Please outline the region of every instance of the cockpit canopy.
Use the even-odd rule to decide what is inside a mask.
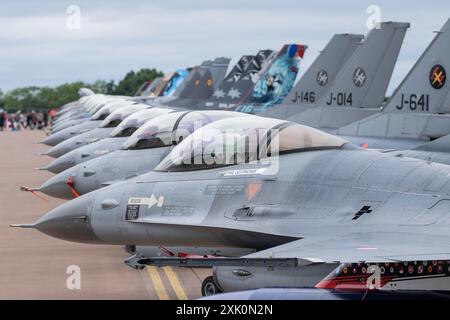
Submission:
[[[227,118],[246,117],[250,115],[229,111],[183,111],[162,115],[149,121],[142,126],[122,145],[122,149],[130,149],[130,150],[154,148],[171,146],[177,144],[196,130],[214,121]]]
[[[112,101],[108,101],[96,112],[94,114],[91,119],[92,120],[104,120],[114,111],[122,107],[127,106],[133,103],[133,102],[125,100],[114,100]]]
[[[284,153],[325,149],[334,149],[342,147],[347,141],[343,139],[303,125],[278,119],[265,118],[257,116],[249,116],[236,119],[226,119],[214,122],[196,131],[173,149],[170,153],[154,170],[161,171],[186,171],[219,167],[252,162],[270,158]]]
[[[164,114],[166,114],[173,111],[173,109],[165,108],[150,108],[133,113],[124,120],[114,129],[110,135],[112,137],[128,137],[132,135],[135,131],[145,123],[152,119]]]
[[[106,118],[100,123],[99,127],[102,128],[113,128],[118,126],[122,121],[123,120],[133,113],[139,111],[143,110],[148,108],[150,106],[143,104],[133,104],[131,105],[122,107],[114,111]]]

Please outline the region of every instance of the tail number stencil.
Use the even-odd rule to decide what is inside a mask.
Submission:
[[[396,105],[396,108],[399,110],[408,109],[412,111],[425,111],[425,112],[429,111],[429,94],[411,94],[409,95],[401,94],[401,97],[400,104]]]
[[[335,94],[332,92],[331,91],[328,101],[325,103],[328,105],[337,104],[335,105],[342,106],[352,106],[353,101],[352,98],[352,93],[346,93],[340,92],[336,94]]]
[[[292,102],[295,103],[315,103],[316,99],[316,94],[314,91],[310,91],[304,92],[303,91],[299,93],[297,92],[295,92],[295,96],[292,98]]]

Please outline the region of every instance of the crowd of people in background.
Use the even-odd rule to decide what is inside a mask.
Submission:
[[[3,109],[0,109],[0,131],[9,130],[16,131],[24,129],[34,130],[35,129],[42,129],[46,128],[49,124],[49,111],[37,111],[33,110],[29,111],[23,111],[9,112]]]

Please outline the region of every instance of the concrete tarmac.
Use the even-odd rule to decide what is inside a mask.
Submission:
[[[201,281],[212,272],[208,269],[191,269],[167,267],[163,268],[152,267],[138,272],[126,266],[121,262],[129,256],[121,247],[115,246],[88,245],[68,242],[52,238],[32,229],[9,228],[10,224],[35,222],[40,216],[65,201],[43,195],[44,200],[28,192],[20,191],[20,186],[37,187],[53,175],[49,172],[32,169],[46,166],[53,159],[37,154],[47,151],[50,147],[36,143],[45,137],[44,132],[23,130],[18,132],[0,132],[0,299],[194,299],[200,297]],[[75,277],[79,266],[80,274],[79,281]],[[77,289],[78,283],[81,288]]]

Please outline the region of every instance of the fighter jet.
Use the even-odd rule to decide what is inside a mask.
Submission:
[[[205,125],[218,120],[228,118],[246,117],[250,115],[229,111],[179,111],[158,116],[145,123],[124,142],[121,149],[77,165],[58,174],[48,180],[38,188],[23,188],[23,190],[39,191],[51,196],[66,199],[70,199],[108,185],[137,176],[152,170],[170,151],[177,144],[197,129]]]
[[[101,105],[99,110],[95,112],[91,118],[80,123],[76,125],[70,126],[55,133],[50,135],[41,142],[51,146],[55,146],[65,140],[93,129],[97,128],[104,119],[112,112],[122,107],[130,105],[136,103],[121,99],[113,99],[108,101]]]
[[[362,37],[361,35],[343,34],[334,36],[305,76],[297,85],[295,91],[300,88],[304,88],[312,83],[317,83],[315,78],[310,80],[311,68],[317,68],[330,70],[330,77],[333,78],[339,68],[336,64],[331,63],[331,57],[347,60],[356,48]],[[262,59],[269,56],[270,52],[260,51],[255,59],[258,63],[254,64],[250,64],[249,60],[245,55],[238,63],[229,74],[220,86],[218,90],[225,92],[230,89],[233,84],[237,88],[243,89],[249,92],[254,85],[253,80],[258,85],[264,81],[257,81],[258,77],[252,76],[252,74],[258,73],[256,66],[263,65]],[[76,178],[77,184],[81,187],[77,188],[84,191],[81,194],[99,187],[111,180],[102,178],[100,172],[96,169],[91,169],[86,171],[97,171],[96,179],[98,183],[92,183],[93,178],[75,174],[80,169],[74,170],[70,170],[60,175],[49,180],[48,183],[44,183],[43,188],[37,189],[47,190],[47,194],[55,196],[52,192],[60,189],[52,187],[56,184],[59,185],[64,185],[68,179]],[[87,161],[93,153],[93,146],[88,146],[77,149],[56,160],[46,168],[53,172],[58,173],[77,163]],[[283,50],[275,57],[271,59],[273,61],[269,70],[274,70],[288,72],[292,69],[291,65],[285,63],[288,56],[286,52],[289,46],[284,46]],[[209,104],[210,107],[217,108],[227,101],[223,97],[219,96]],[[113,162],[104,159],[97,161],[105,164],[102,168],[110,167]],[[284,62],[281,67],[276,68],[272,67],[277,65],[276,61]],[[128,169],[136,167],[136,162],[134,161],[126,168]],[[69,197],[73,197],[73,192],[65,192],[64,194]],[[104,148],[98,148],[96,153],[103,153]],[[299,59],[290,59],[291,63],[295,63]],[[84,187],[85,183],[87,179],[89,187]],[[244,64],[251,67],[244,71],[245,67]],[[84,157],[76,156],[83,153]],[[125,162],[125,158],[123,158],[121,163]],[[285,95],[279,93],[279,97]],[[116,169],[111,168],[112,171],[116,171]],[[298,46],[294,46],[297,51]]]
[[[88,177],[83,175],[79,177],[75,172],[80,172],[78,168],[60,174],[42,185],[40,188],[21,188],[26,191],[33,190],[33,191],[40,190],[48,194],[58,197],[67,197],[72,198],[74,194],[81,194],[110,183],[119,181],[128,176],[123,173],[118,174],[116,178],[111,180],[109,173],[106,180],[99,171],[95,169],[99,174],[95,177],[86,178]],[[251,74],[257,73],[259,68],[264,67],[264,61],[269,59],[271,52],[267,51],[261,51],[253,58],[256,63],[250,63],[245,55],[233,69],[222,84],[218,88],[218,90],[233,90],[244,89],[244,92],[250,92],[254,86],[257,78]],[[57,159],[45,168],[55,172],[59,172],[72,166],[78,162],[84,162],[94,154],[100,154],[104,153],[104,148],[96,148],[96,145],[86,145],[88,146],[78,148]],[[289,73],[294,77],[298,69],[292,67],[292,63],[296,64],[298,60],[297,56],[298,50],[304,50],[304,47],[295,45],[289,46],[286,45],[277,55],[270,59],[272,65],[278,65],[282,63],[282,67],[277,67],[277,70],[284,70]],[[196,81],[201,78],[199,73],[197,77],[192,76],[189,83],[185,87],[184,91],[180,93],[181,101],[187,101],[183,99],[185,92],[197,92],[202,90]],[[133,161],[134,157],[131,155],[132,164],[126,167],[128,171],[132,170],[134,176],[136,172],[143,173],[143,169],[149,170],[153,168],[155,164],[150,163],[146,163],[146,166],[142,166],[139,161]],[[346,35],[332,40],[333,43],[340,43],[350,47],[355,41],[353,35]],[[64,142],[47,152],[54,155],[59,150],[65,150],[66,144],[73,143],[73,139]],[[72,188],[74,177],[78,185],[77,192],[70,192],[66,183],[70,179],[69,186]],[[77,137],[78,143],[87,136],[96,136],[96,131],[94,130]],[[210,102],[213,104],[222,103],[230,100],[223,97],[217,97]],[[126,153],[121,153],[121,159],[120,163],[126,163],[126,158],[130,156],[130,152]],[[115,161],[107,160],[99,160],[98,163],[103,163],[109,168]],[[201,82],[207,90],[212,90],[205,80]],[[286,51],[290,48],[295,48],[291,54]],[[116,172],[119,168],[111,168],[110,172]],[[93,164],[89,163],[90,171],[93,171]],[[197,99],[201,104],[205,103],[204,100]],[[87,187],[84,180],[89,180]],[[207,80],[211,75],[206,74]],[[231,102],[235,97],[230,97]],[[64,189],[59,189],[62,184]],[[288,86],[293,85],[287,82]],[[192,118],[187,117],[186,121]],[[256,81],[256,86],[260,83]],[[198,93],[196,97],[201,97]],[[78,155],[84,155],[80,158]],[[278,95],[271,95],[274,97]]]
[[[250,248],[258,251],[245,257],[209,259],[133,257],[126,261],[130,266],[140,268],[147,264],[160,265],[215,266],[214,279],[217,288],[228,290],[273,286],[286,287],[313,286],[327,288],[359,284],[365,287],[365,281],[372,279],[367,270],[380,270],[380,281],[375,287],[418,290],[449,290],[448,263],[449,257],[448,213],[450,208],[449,166],[361,149],[341,138],[296,123],[270,118],[241,117],[216,121],[197,130],[177,145],[152,172],[87,194],[57,207],[32,224],[18,226],[36,229],[53,237],[76,242],[142,246],[190,246]]]
[[[127,101],[121,107],[117,108],[101,121],[97,128],[92,128],[92,129],[74,136],[73,137],[59,143],[46,152],[46,155],[56,158],[61,156],[72,150],[106,137],[127,117],[132,113],[146,109],[148,109],[150,106],[146,104],[133,102],[131,103]]]
[[[65,128],[79,124],[88,120],[99,110],[107,103],[122,100],[128,99],[128,97],[122,96],[108,96],[101,94],[95,94],[97,95],[86,97],[82,97],[78,100],[75,108],[72,108],[63,114],[61,115],[57,115],[56,119],[53,119],[52,124],[51,132],[55,133]]]
[[[118,149],[138,128],[148,121],[160,115],[174,111],[174,109],[164,108],[147,108],[133,113],[123,121],[111,132],[110,136],[95,142],[90,143],[84,146],[67,153],[51,162],[46,168],[49,171],[53,173],[59,173],[75,165],[92,159]]]
[[[169,87],[173,89],[168,91],[175,96],[176,92],[174,91],[183,81],[186,76],[185,70],[179,70],[179,72],[171,74],[171,76],[164,79],[156,80],[149,88],[149,94],[153,97],[157,97],[160,95],[165,93],[165,88]],[[87,100],[79,99],[79,108],[86,111],[90,114],[93,114],[109,100],[115,100],[119,99],[132,101],[132,97],[113,96],[95,95]],[[57,132],[63,129],[86,122],[87,118],[72,120],[68,121],[67,114],[63,114],[66,118],[58,118],[54,124],[53,132]],[[58,143],[76,134],[80,134],[78,128],[73,128],[70,135],[67,136],[67,129],[66,132],[66,136],[60,133],[57,138]],[[52,138],[50,136],[44,143],[53,145],[57,145],[54,141],[56,138]],[[136,98],[133,100],[139,101],[140,99]],[[97,108],[93,110],[92,108]]]
[[[198,69],[194,69],[186,80],[182,88],[178,87],[176,95],[178,98],[176,102],[191,102],[199,100],[212,94],[212,87],[208,84],[213,78],[211,72],[203,72],[206,70],[199,69],[203,73],[194,72]],[[44,169],[57,173],[78,163],[84,162],[98,154],[104,153],[105,148],[96,148],[97,144],[91,145],[91,144],[76,149],[61,156]],[[232,74],[236,80],[236,88],[246,88],[250,90],[247,80],[239,80],[250,61],[256,57],[250,56],[243,56],[232,70],[227,78],[228,80]],[[214,73],[221,76],[221,71],[224,67],[223,61],[224,57],[219,59],[220,64],[211,63],[211,68],[217,69]],[[267,53],[267,50],[258,52],[258,62],[262,63],[264,57],[268,57],[262,53]],[[71,141],[58,146],[48,152],[51,154],[61,149]],[[224,81],[218,88],[221,90],[229,86],[228,81]],[[213,103],[219,101],[227,101],[227,99],[219,98],[212,99]],[[108,150],[111,150],[119,144],[108,145]],[[153,100],[152,105],[159,105],[168,107],[161,104],[156,104]],[[167,98],[164,101],[175,101]],[[94,135],[95,132],[85,134]],[[80,153],[84,157],[79,157]],[[191,99],[194,96],[196,100]],[[158,103],[163,101],[159,99]],[[182,103],[178,103],[178,105],[183,105]],[[239,77],[235,76],[239,73]],[[217,75],[214,78],[218,79]],[[205,63],[203,65],[209,65]]]

